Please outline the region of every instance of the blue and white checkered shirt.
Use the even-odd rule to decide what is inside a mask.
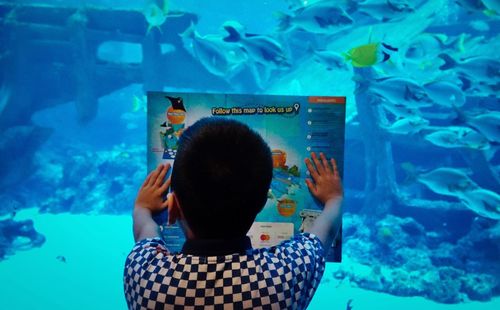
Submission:
[[[125,294],[129,309],[306,309],[319,284],[325,268],[324,248],[317,236],[307,233],[302,233],[271,248],[252,249],[248,240],[247,246],[239,253],[212,256],[192,255],[186,243],[181,253],[170,253],[160,238],[146,239],[137,243],[127,258],[124,273],[124,284]]]

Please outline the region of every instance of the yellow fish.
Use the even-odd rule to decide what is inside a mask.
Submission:
[[[352,48],[348,52],[344,54],[345,59],[351,62],[354,67],[367,67],[372,66],[376,64],[384,62],[390,59],[392,53],[397,51],[398,49],[388,45],[384,43],[371,43]]]

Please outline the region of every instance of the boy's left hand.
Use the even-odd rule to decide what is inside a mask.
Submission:
[[[159,212],[167,207],[167,200],[163,201],[164,195],[169,188],[171,181],[169,177],[164,183],[164,179],[170,168],[170,164],[160,164],[157,169],[151,172],[147,177],[140,189],[137,196],[135,203],[135,207],[141,207],[149,210],[153,213]]]

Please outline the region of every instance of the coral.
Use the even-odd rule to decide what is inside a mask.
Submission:
[[[66,146],[65,151],[48,149],[38,154],[40,168],[26,187],[36,192],[31,194],[39,198],[32,203],[43,212],[57,213],[64,212],[78,213],[111,214],[121,214],[130,212],[133,205],[133,200],[142,180],[146,176],[144,157],[145,159],[145,148],[141,145],[134,145],[118,144],[107,150],[90,151],[83,145],[74,144],[70,147]]]
[[[498,280],[500,273],[496,255],[499,247],[497,225],[488,220],[477,220],[468,234],[455,243],[445,242],[450,237],[437,232],[426,233],[424,227],[412,218],[401,218],[391,215],[375,222],[356,214],[344,213],[344,231],[343,256],[348,258],[348,262],[343,262],[332,274],[333,279],[339,281],[347,281],[354,286],[401,296],[422,296],[443,303],[457,303],[469,300],[489,300],[495,295],[500,293],[500,284]],[[484,249],[488,244],[488,250]]]

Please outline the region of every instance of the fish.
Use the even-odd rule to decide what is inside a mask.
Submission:
[[[65,257],[66,256],[60,255],[59,255],[55,258],[58,260],[63,263],[66,263],[67,261]]]
[[[409,107],[407,106],[403,103],[394,103],[387,101],[383,101],[382,103],[382,107],[386,110],[392,113],[396,118],[396,119],[407,118],[417,117],[421,115],[418,109]]]
[[[389,126],[382,127],[392,134],[397,134],[406,135],[413,134],[417,133],[429,125],[429,121],[423,118],[416,116],[412,117],[404,118],[398,120]]]
[[[148,24],[147,33],[149,34],[152,29],[156,28],[162,33],[161,27],[165,22],[167,18],[169,11],[169,0],[163,0],[163,5],[161,9],[154,1],[148,4],[143,11],[143,14]]]
[[[170,102],[173,109],[180,110],[186,112],[185,106],[184,105],[183,100],[181,97],[177,97],[165,96]]]
[[[483,5],[487,8],[483,12],[484,14],[488,16],[496,16],[500,15],[500,1],[496,0],[482,0]]]
[[[285,67],[289,68],[291,66],[288,61],[281,43],[270,36],[264,35],[250,34],[246,33],[243,25],[236,21],[226,21],[222,27],[229,34],[222,39],[226,42],[237,43],[241,44],[241,46],[247,53],[250,59],[261,64],[268,66],[273,66],[274,68]]]
[[[449,47],[449,38],[446,34],[438,33],[423,33],[420,34],[406,46],[405,45],[403,54],[406,59],[417,60],[425,60],[430,58],[430,57],[434,58],[435,53]]]
[[[416,8],[412,5],[410,1],[402,0],[365,0],[360,2],[354,1],[355,5],[354,9],[359,12],[368,15],[376,20],[385,22],[390,21],[401,19],[405,17],[414,12],[415,12]]]
[[[398,49],[384,43],[371,43],[352,48],[348,52],[344,54],[345,59],[351,62],[354,67],[369,67],[389,60],[391,56],[394,52],[398,51]]]
[[[456,197],[461,195],[465,192],[472,191],[480,188],[467,174],[471,172],[467,170],[457,168],[441,167],[428,172],[417,175],[416,180],[424,185],[432,191],[438,194]]]
[[[438,68],[443,71],[452,70],[462,75],[466,82],[472,83],[473,82],[500,88],[500,65],[500,61],[494,58],[478,56],[467,58],[463,60],[457,60],[445,53],[442,53],[437,56],[445,62]]]
[[[354,21],[345,10],[334,1],[324,0],[294,9],[291,15],[283,13],[278,13],[279,24],[278,29],[281,31],[289,31],[295,28],[301,30],[317,34],[331,34],[340,31],[353,24]]]
[[[479,215],[488,218],[496,220],[500,220],[500,195],[497,193],[483,188],[479,188],[468,191],[459,194],[460,200],[470,209]]]
[[[487,16],[497,16],[500,11],[500,3],[498,3],[498,0],[456,0],[455,2],[466,10],[470,12],[481,12]]]
[[[447,148],[459,148],[463,147],[480,150],[485,150],[490,148],[490,144],[486,138],[481,134],[475,130],[471,128],[467,127],[453,126],[449,126],[437,130],[432,133],[425,136],[424,139],[434,144],[435,145]]]
[[[344,70],[349,70],[349,68],[346,64],[345,57],[338,53],[330,50],[326,50],[314,49],[310,48],[310,51],[313,55],[316,62],[320,63],[325,65],[327,70],[330,71],[335,69]]]
[[[224,41],[222,36],[212,35],[201,36],[195,29],[194,24],[191,24],[184,32],[180,34],[186,48],[192,55],[196,59],[212,74],[226,79],[230,79],[240,71],[248,60],[246,52],[236,45]]]
[[[366,87],[367,89],[380,97],[393,103],[400,103],[405,102],[406,107],[417,108],[432,106],[432,101],[427,94],[424,88],[415,82],[407,78],[397,77],[395,76],[372,80],[369,81],[355,74],[354,80],[360,83],[356,92],[364,91]]]
[[[463,106],[465,103],[465,96],[461,88],[460,88],[455,84],[449,81],[445,81],[435,80],[437,81],[430,82],[423,85],[426,92],[432,101],[437,104],[444,107],[450,108]]]
[[[500,143],[500,111],[488,111],[479,115],[473,116],[466,116],[466,123],[475,128],[485,136],[490,142]]]

